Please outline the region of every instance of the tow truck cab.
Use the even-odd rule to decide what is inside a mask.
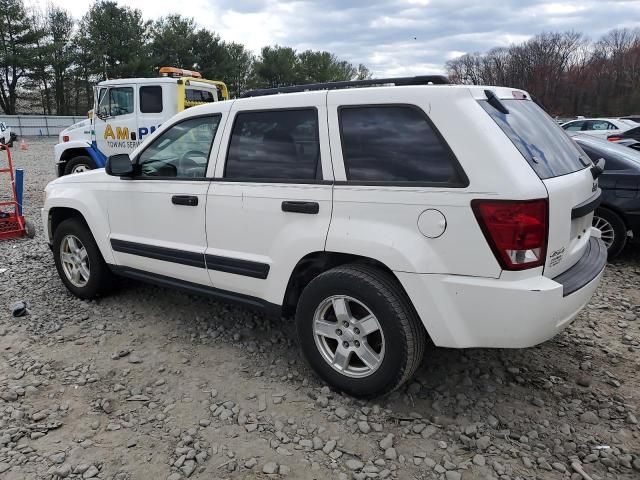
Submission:
[[[174,115],[192,106],[229,99],[227,87],[223,82],[203,79],[198,72],[171,67],[163,67],[159,69],[160,77],[107,80],[99,83],[94,89],[94,107],[87,120],[73,125],[62,131],[59,136],[59,143],[54,147],[55,155],[55,169],[58,176],[104,167],[106,158],[113,154],[130,153],[149,135],[155,131],[162,123]]]

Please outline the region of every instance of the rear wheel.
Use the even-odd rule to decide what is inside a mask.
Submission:
[[[92,159],[88,156],[77,156],[67,161],[64,172],[65,175],[85,172],[96,168],[96,166]]]
[[[627,229],[622,219],[614,212],[605,208],[598,208],[594,214],[592,225],[601,231],[601,238],[607,248],[609,257],[612,258],[618,255],[623,249],[626,244],[627,238]]]
[[[67,288],[76,296],[83,299],[94,298],[106,292],[111,288],[113,281],[113,275],[106,264],[92,235],[85,223],[77,218],[72,218],[64,221],[56,228],[53,238],[53,250],[55,264],[60,277]]]
[[[358,397],[371,397],[392,392],[411,378],[422,359],[426,342],[426,331],[406,295],[395,278],[386,272],[366,265],[353,264],[332,269],[320,275],[310,282],[303,292],[296,311],[296,323],[299,341],[304,355],[311,366],[320,377],[340,390]]]

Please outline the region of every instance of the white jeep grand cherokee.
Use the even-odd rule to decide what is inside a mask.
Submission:
[[[594,293],[606,262],[606,249],[590,223],[601,194],[595,179],[603,166],[593,164],[526,92],[507,88],[444,85],[442,77],[409,78],[303,86],[250,92],[246,98],[194,107],[171,118],[130,155],[111,156],[105,169],[60,178],[48,184],[42,213],[60,277],[71,293],[85,299],[105,293],[120,275],[258,307],[295,320],[301,349],[311,366],[325,381],[354,396],[374,396],[393,391],[409,379],[421,362],[428,337],[437,347],[528,347],[549,339],[569,324]]]

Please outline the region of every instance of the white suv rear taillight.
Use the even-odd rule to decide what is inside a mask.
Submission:
[[[522,201],[500,200],[478,200],[471,201],[471,206],[483,232],[499,263],[504,270],[522,270],[541,266],[545,264],[548,230],[548,199],[541,199]]]

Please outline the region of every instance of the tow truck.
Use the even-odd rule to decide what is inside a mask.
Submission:
[[[172,67],[160,67],[159,72],[160,76],[155,78],[112,79],[100,82],[94,89],[94,108],[89,113],[88,119],[70,126],[59,134],[59,143],[54,146],[56,175],[61,176],[104,167],[107,158],[113,154],[131,153],[145,137],[151,134],[166,120],[189,107],[229,99],[227,85],[222,81],[204,79],[199,72]]]

